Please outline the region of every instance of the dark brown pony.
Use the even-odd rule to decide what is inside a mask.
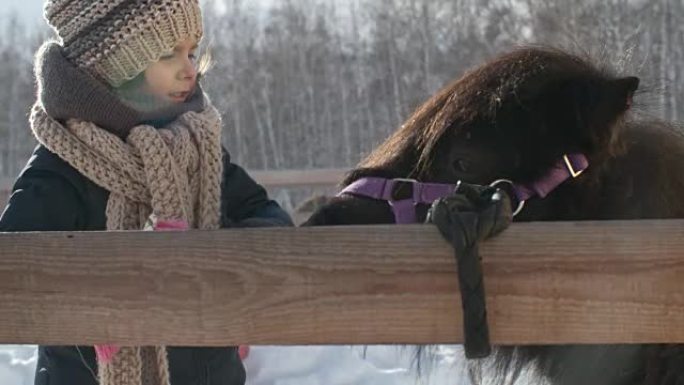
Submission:
[[[354,170],[349,173],[343,184],[347,185],[363,177],[412,178],[423,182],[488,184],[501,178],[528,184],[543,176],[565,153],[583,153],[589,160],[590,167],[581,175],[562,184],[544,199],[530,199],[515,221],[593,220],[684,217],[684,140],[671,125],[656,121],[640,121],[631,117],[632,101],[640,80],[634,77],[620,77],[577,56],[549,48],[524,48],[501,56],[469,72],[424,103],[401,127]],[[667,385],[684,384],[684,346],[579,346],[500,348],[495,353],[497,385],[529,363],[535,363],[541,377],[554,384]],[[309,218],[305,225],[393,224],[393,214],[387,202],[349,195],[334,198]],[[418,206],[419,220],[423,220],[428,206]]]

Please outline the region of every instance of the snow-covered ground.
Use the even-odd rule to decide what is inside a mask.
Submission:
[[[449,346],[439,347],[435,353],[435,364],[429,375],[418,378],[412,367],[412,356],[410,351],[394,346],[372,346],[367,348],[342,346],[317,346],[313,347],[253,347],[245,363],[248,375],[248,385],[447,385],[467,385],[463,371],[461,347]],[[32,385],[36,362],[36,346],[0,345],[0,385]]]
[[[27,346],[5,345],[0,347],[0,385],[32,385],[33,383],[35,369],[37,358],[37,350],[35,346]]]

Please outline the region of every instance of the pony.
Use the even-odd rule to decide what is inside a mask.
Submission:
[[[684,137],[674,124],[635,116],[633,107],[640,80],[633,76],[620,76],[609,68],[595,64],[588,58],[553,48],[532,46],[519,48],[499,56],[467,72],[420,105],[406,122],[345,177],[342,186],[347,187],[364,178],[382,178],[454,185],[460,181],[485,186],[502,180],[522,186],[533,186],[565,159],[572,175],[549,191],[539,192],[513,203],[518,209],[514,221],[568,221],[625,219],[684,218]],[[497,383],[514,383],[525,366],[533,365],[539,381],[559,385],[573,384],[656,385],[684,384],[684,347],[679,345],[649,345],[613,346],[549,346],[499,347],[490,358],[470,365],[471,379],[478,383],[487,367]],[[395,223],[398,215],[389,201],[351,193],[343,193],[327,201],[302,225],[309,226]],[[586,170],[573,170],[567,159],[569,154],[579,154],[586,163]],[[423,222],[430,206],[428,201],[415,204],[415,222]]]

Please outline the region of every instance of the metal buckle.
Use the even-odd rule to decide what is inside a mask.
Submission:
[[[511,198],[518,199],[515,195],[515,184],[511,180],[505,179],[496,180],[490,184],[490,187],[498,188],[498,185],[505,184],[510,185],[510,193],[508,193]],[[526,200],[520,200],[517,207],[513,213],[513,217],[517,216],[523,209],[525,206]]]
[[[568,170],[573,178],[576,178],[583,173],[584,170],[582,170],[576,171],[573,166],[567,154],[565,154],[564,156],[563,154],[563,159]]]
[[[392,179],[392,186],[391,197],[393,201],[398,201],[412,199],[414,196],[414,185],[419,182],[415,179],[403,178]],[[407,185],[409,186],[408,190],[404,189]]]

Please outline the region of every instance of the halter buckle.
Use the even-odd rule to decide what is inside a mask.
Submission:
[[[415,179],[403,178],[392,179],[391,193],[391,197],[393,201],[399,201],[406,200],[414,198],[414,185],[419,182]]]
[[[575,170],[575,169],[570,160],[568,155],[566,154],[562,156],[567,169],[572,177],[576,178],[582,174],[584,170]]]

